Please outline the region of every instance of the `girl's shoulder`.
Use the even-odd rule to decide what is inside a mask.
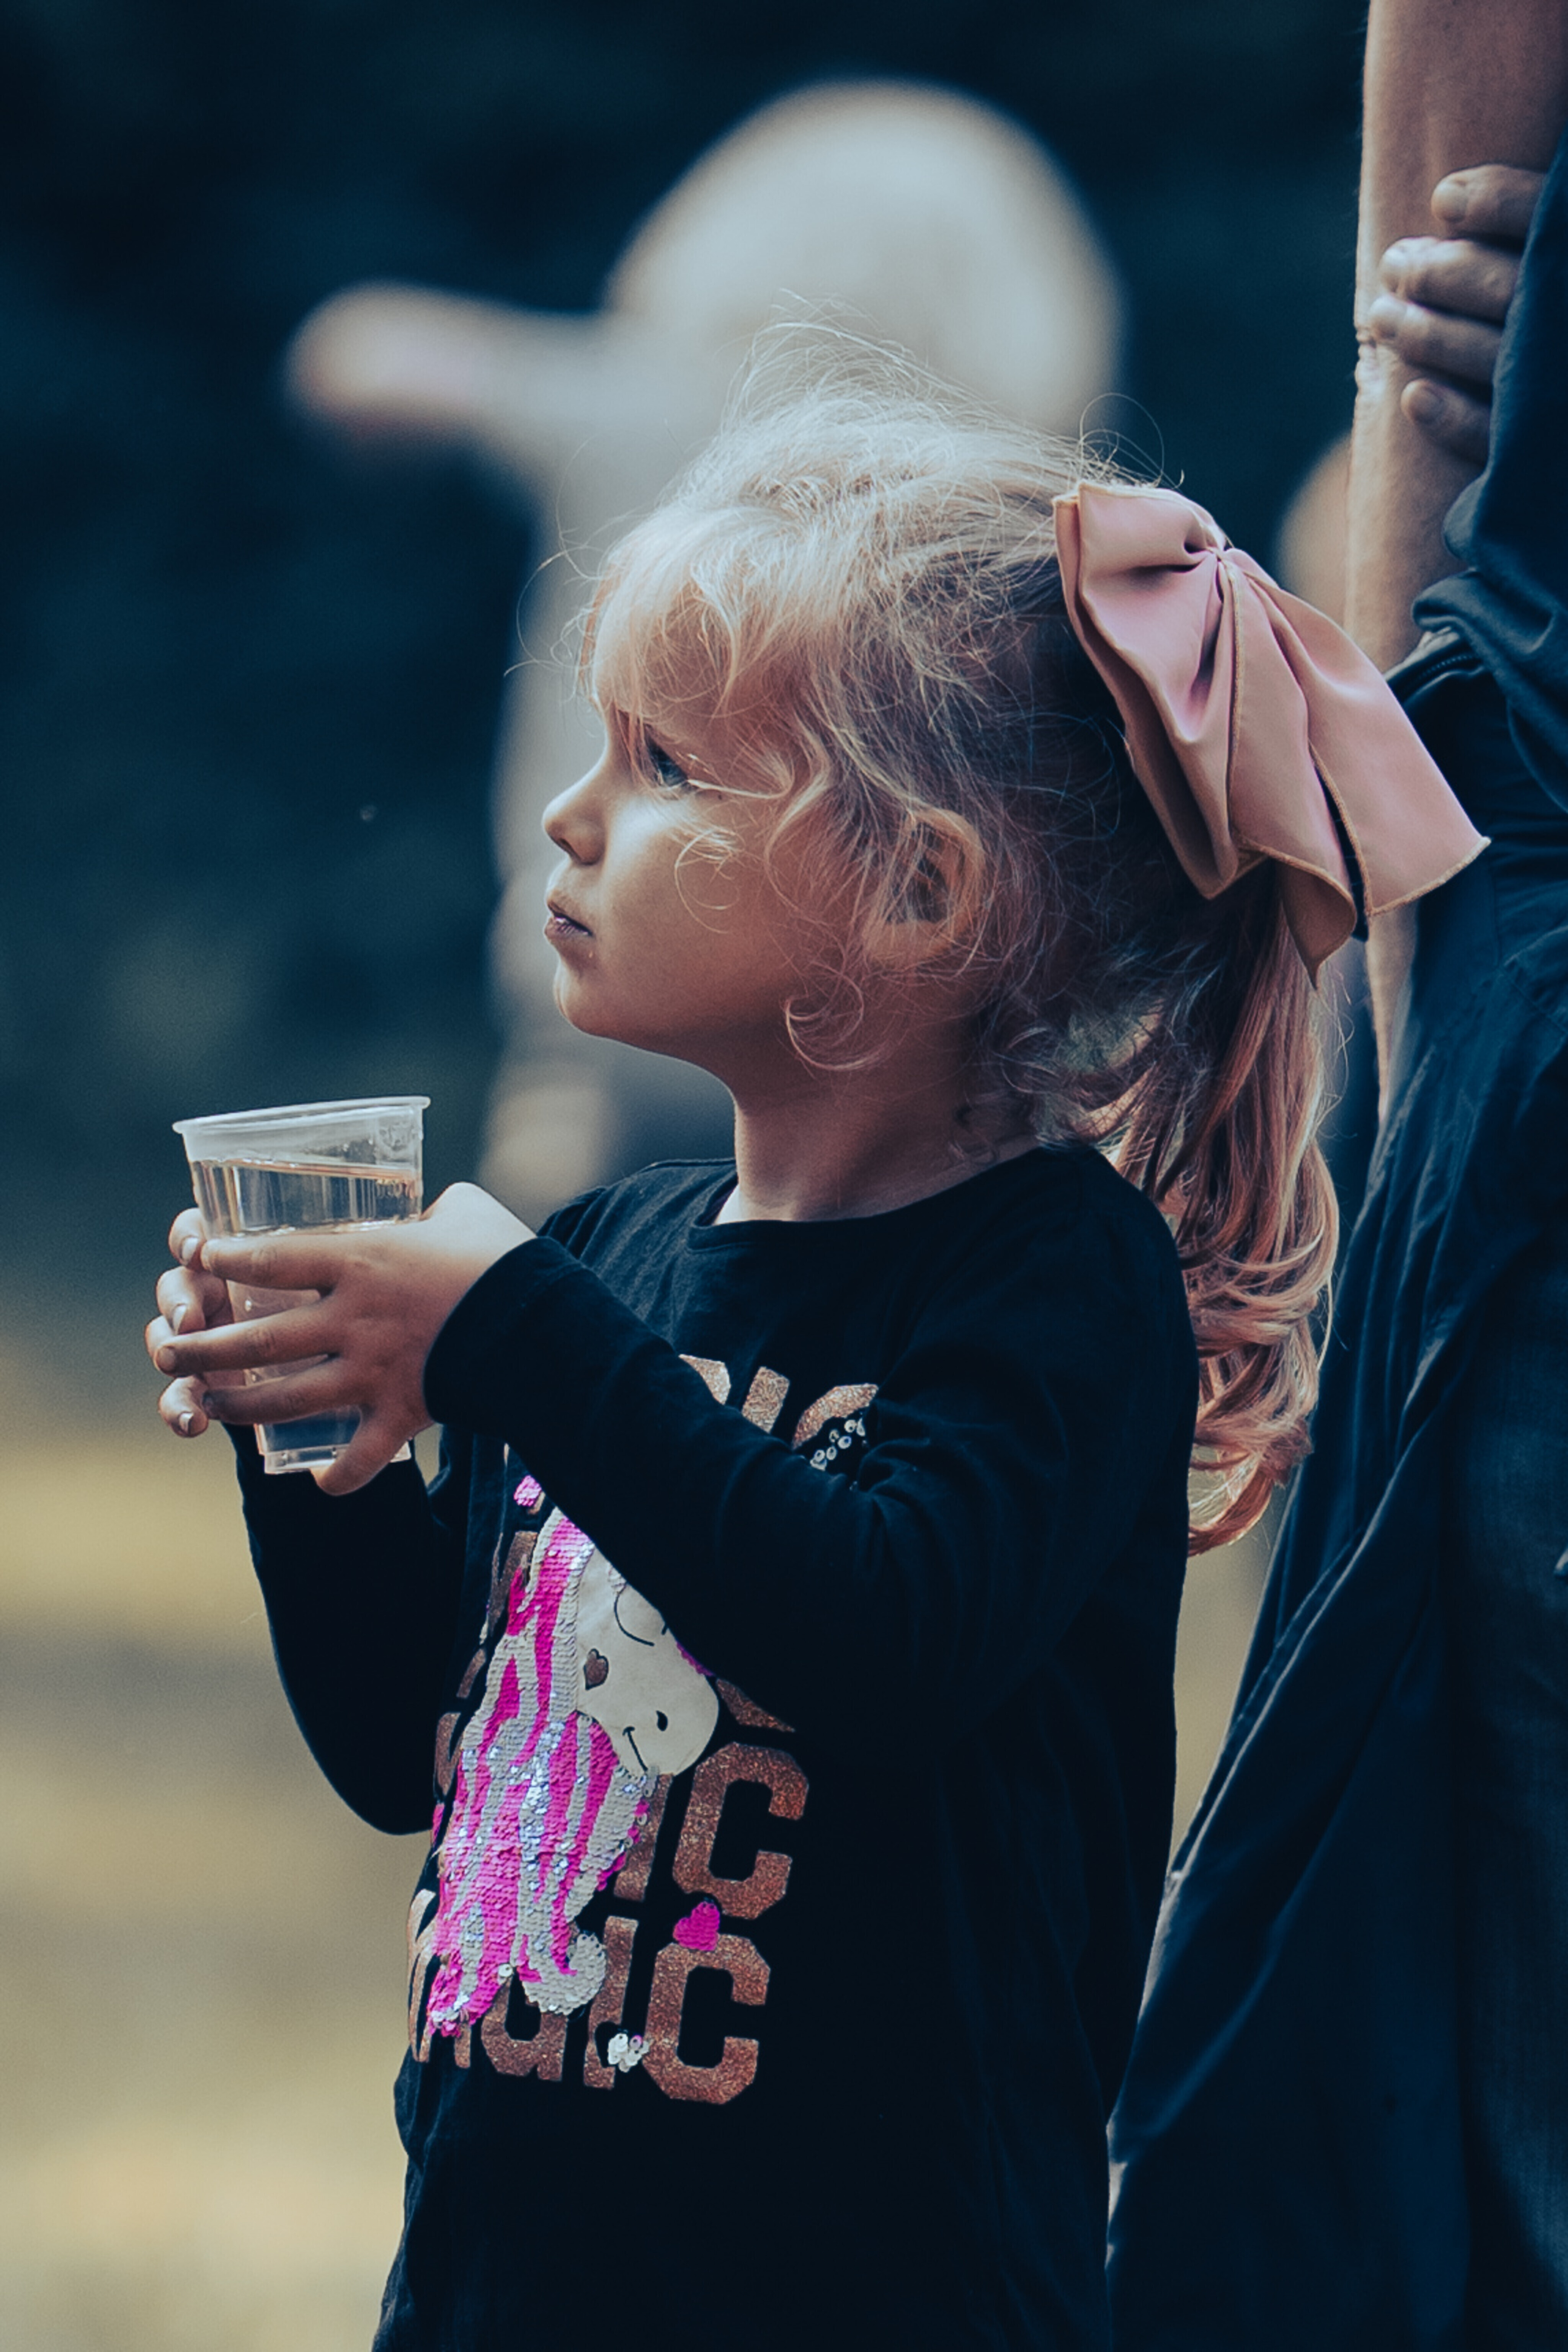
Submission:
[[[704,1211],[709,1200],[733,1184],[735,1173],[732,1160],[716,1160],[655,1162],[627,1176],[583,1192],[552,1213],[540,1231],[576,1255],[607,1227],[645,1221],[661,1223],[676,1218],[688,1220]]]
[[[713,1226],[712,1214],[735,1179],[730,1160],[660,1162],[581,1196],[553,1214],[542,1230],[573,1254],[600,1267],[650,1253],[756,1261],[787,1281],[830,1275],[846,1290],[891,1286],[909,1306],[966,1299],[973,1311],[990,1312],[1005,1297],[1027,1311],[1031,1303],[1079,1301],[1086,1315],[1119,1295],[1163,1322],[1167,1309],[1185,1327],[1185,1300],[1176,1248],[1164,1220],[1147,1199],[1091,1147],[1039,1148],[978,1171],[959,1183],[884,1213],[835,1222]]]
[[[1120,1323],[1131,1317],[1150,1333],[1189,1330],[1185,1296],[1178,1254],[1165,1220],[1148,1200],[1092,1148],[1076,1146],[1034,1150],[980,1171],[963,1182],[882,1218],[864,1220],[855,1258],[864,1267],[878,1258],[901,1267],[903,1296],[928,1312],[965,1321],[1017,1314],[1089,1321],[1105,1313]]]
[[[947,1214],[906,1262],[905,1304],[909,1334],[923,1360],[1007,1365],[1017,1397],[1103,1396],[1153,1427],[1164,1412],[1189,1411],[1196,1367],[1182,1267],[1172,1234],[1154,1205],[1093,1149],[1071,1148],[1025,1154],[936,1199]]]
[[[1179,1273],[1175,1246],[1166,1222],[1149,1198],[1120,1174],[1102,1152],[1085,1145],[1035,1150],[983,1172],[928,1204],[946,1204],[954,1225],[990,1230],[1045,1246],[1096,1246],[1100,1238],[1116,1236],[1119,1245],[1144,1252]]]

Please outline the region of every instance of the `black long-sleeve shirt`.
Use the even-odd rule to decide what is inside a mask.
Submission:
[[[670,2345],[717,2333],[742,2345],[1103,2347],[1104,2126],[1129,2046],[1166,1853],[1173,1774],[1172,1676],[1196,1375],[1179,1267],[1163,1221],[1094,1154],[1032,1152],[904,1210],[837,1223],[712,1223],[733,1171],[711,1165],[655,1169],[574,1204],[477,1283],[440,1334],[426,1370],[427,1402],[447,1425],[444,1475],[429,1494],[407,1467],[341,1501],[242,1462],[247,1515],[286,1688],[321,1765],[350,1803],[381,1827],[436,1826],[411,1915],[411,2044],[397,2102],[410,2166],[406,2223],[377,2343],[382,2348]]]

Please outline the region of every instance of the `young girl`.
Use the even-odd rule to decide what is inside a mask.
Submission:
[[[606,728],[603,761],[547,814],[560,854],[547,915],[568,1020],[715,1071],[736,1098],[735,1164],[658,1167],[568,1205],[539,1238],[468,1186],[409,1227],[216,1244],[186,1213],[150,1335],[171,1426],[199,1434],[214,1369],[327,1357],[263,1393],[269,1420],[353,1403],[360,1434],[319,1486],[238,1456],[254,1550],[289,1696],[323,1770],[367,1820],[405,1832],[436,1822],[410,1919],[410,2045],[397,2101],[409,2162],[406,2221],[376,2343],[394,2347],[706,2343],[1103,2347],[1107,2119],[1129,2046],[1168,1845],[1173,1771],[1172,1673],[1194,1433],[1209,1491],[1199,1546],[1247,1527],[1301,1448],[1315,1373],[1309,1328],[1333,1253],[1333,1204],[1311,1134],[1321,1087],[1309,974],[1356,917],[1427,887],[1477,841],[1368,665],[1173,494],[1117,483],[842,337],[793,331],[763,349],[725,434],[610,561],[592,607],[584,669]],[[226,1331],[223,1277],[318,1288],[321,1303]],[[447,1423],[441,1479],[384,1463],[431,1416]]]

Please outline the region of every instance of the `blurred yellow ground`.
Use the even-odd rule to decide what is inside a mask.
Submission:
[[[186,1448],[117,1410],[77,1427],[47,1422],[0,1367],[0,1995],[10,2027],[0,2080],[0,2344],[8,2352],[365,2352],[399,2221],[400,2165],[389,2095],[400,2053],[403,1916],[419,1842],[382,1838],[349,1815],[316,1775],[277,1691],[221,1437]],[[1259,1583],[1258,1551],[1243,1547],[1194,1563],[1183,1625],[1179,1674],[1181,1817],[1195,1801],[1228,1708]]]

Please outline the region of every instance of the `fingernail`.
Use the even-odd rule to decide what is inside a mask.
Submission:
[[[182,1330],[189,1311],[188,1304],[181,1304],[175,1307],[169,1318],[173,1329],[178,1335]]]
[[[174,1351],[167,1347],[161,1347],[157,1352],[155,1359],[156,1365],[161,1370],[173,1372],[176,1368],[176,1357]]]
[[[195,1418],[194,1412],[188,1410],[182,1412],[179,1417],[179,1426],[182,1433],[188,1435],[193,1432]]]
[[[1423,257],[1423,246],[1430,247],[1434,240],[1397,240],[1385,250],[1379,264],[1379,277],[1382,283],[1396,292],[1402,289],[1405,282],[1407,273],[1417,266]]]
[[[1406,390],[1404,403],[1406,412],[1415,422],[1435,423],[1441,417],[1444,406],[1443,397],[1437,387],[1426,381],[1418,379],[1413,382]]]
[[[1469,207],[1469,190],[1467,174],[1458,173],[1445,177],[1435,188],[1431,201],[1433,213],[1454,226],[1463,222]]]
[[[190,1235],[182,1244],[180,1253],[181,1262],[188,1265],[198,1256],[203,1244],[199,1236]]]

